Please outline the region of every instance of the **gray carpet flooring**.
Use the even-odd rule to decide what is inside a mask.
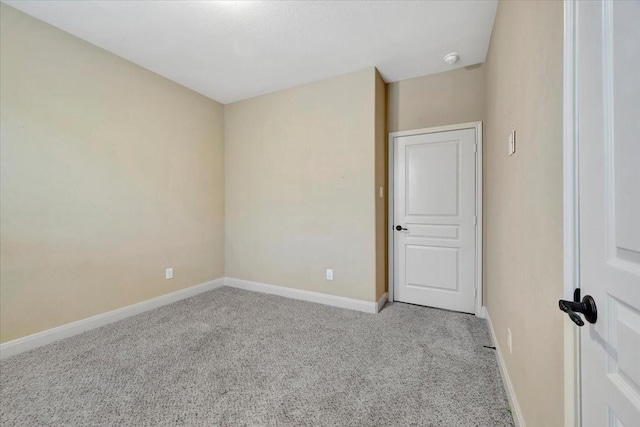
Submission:
[[[224,287],[6,359],[0,363],[0,420],[3,426],[458,426],[513,426],[513,422],[500,378],[494,351],[482,346],[491,344],[486,322],[473,316],[398,303],[388,304],[376,315]]]

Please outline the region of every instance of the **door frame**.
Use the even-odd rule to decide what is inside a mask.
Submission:
[[[576,0],[564,0],[563,102],[563,239],[564,249],[563,264],[564,270],[563,299],[573,300],[573,292],[580,282],[579,247],[579,183],[578,170],[579,149],[577,127],[577,108],[576,39],[577,35],[576,14]],[[564,427],[578,427],[582,425],[581,416],[581,392],[580,335],[578,330],[568,317],[564,315]]]
[[[475,207],[477,222],[475,236],[476,240],[475,250],[476,254],[475,261],[475,287],[476,291],[475,306],[475,315],[482,318],[486,317],[483,308],[482,265],[482,223],[482,139],[483,121],[465,123],[403,131],[390,132],[388,136],[388,228],[388,298],[389,302],[394,302],[394,255],[395,241],[394,226],[395,222],[394,213],[394,173],[395,149],[394,138],[401,137],[460,130],[472,129],[476,131],[476,149],[475,167],[476,171],[475,176],[476,181],[475,192]]]

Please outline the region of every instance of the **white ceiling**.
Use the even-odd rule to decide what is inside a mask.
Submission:
[[[2,0],[7,4],[224,104],[374,66],[378,68],[387,83],[484,62],[497,6],[497,0],[452,1],[228,1],[26,1]],[[446,65],[441,58],[452,50],[460,54],[460,61],[453,65]]]

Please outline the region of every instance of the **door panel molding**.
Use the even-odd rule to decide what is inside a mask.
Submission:
[[[482,121],[404,131],[390,132],[388,138],[389,167],[388,198],[388,213],[389,217],[388,230],[389,235],[388,265],[389,301],[394,301],[394,269],[395,217],[394,205],[395,191],[395,166],[394,162],[395,156],[395,139],[401,137],[412,136],[469,129],[474,129],[476,141],[475,174],[475,213],[477,224],[475,231],[475,272],[474,276],[476,293],[475,306],[475,316],[484,317],[484,312],[482,308],[482,246],[482,154],[482,135],[483,125]],[[443,246],[446,246],[447,236],[437,237],[444,240]]]

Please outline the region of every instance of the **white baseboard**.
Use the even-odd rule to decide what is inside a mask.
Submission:
[[[480,318],[485,319],[487,318],[487,311],[486,306],[482,306],[478,314],[476,315]]]
[[[259,292],[349,309],[370,313],[378,313],[387,301],[388,297],[386,292],[377,302],[372,302],[272,285],[230,278],[220,278],[215,280],[194,286],[94,316],[0,344],[0,360],[5,358],[105,325],[150,310],[215,289],[224,285]]]
[[[229,286],[246,290],[260,292],[300,300],[328,305],[343,308],[370,313],[377,313],[386,300],[386,294],[377,302],[371,302],[332,295],[280,286],[226,277],[225,280],[225,286]]]
[[[388,299],[388,293],[385,292],[377,302],[376,305],[376,311],[374,312],[378,313],[384,306],[387,303]]]
[[[486,306],[483,306],[482,312],[483,312],[487,321],[493,343],[496,348],[496,353],[499,369],[509,402],[516,427],[526,427],[518,401],[504,361],[492,323]]]
[[[0,345],[0,360],[62,339],[70,337],[95,328],[150,310],[215,289],[224,285],[224,278],[218,279],[160,296],[131,305],[94,316],[47,330],[21,338],[4,343]]]

